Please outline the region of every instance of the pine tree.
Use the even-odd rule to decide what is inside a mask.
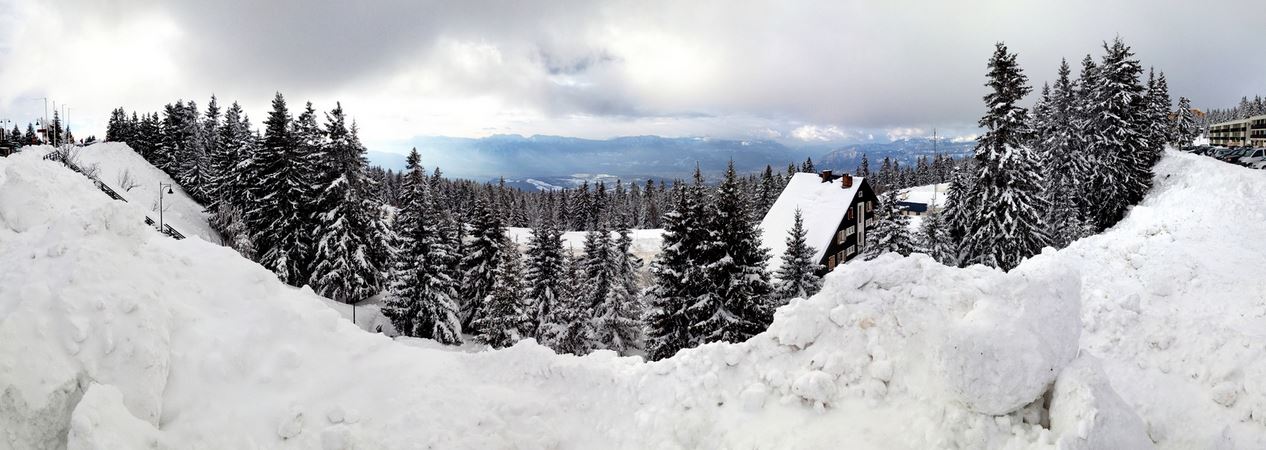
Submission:
[[[493,272],[494,283],[485,300],[484,313],[474,321],[474,328],[479,330],[476,339],[495,348],[501,348],[511,346],[521,338],[518,328],[524,321],[524,312],[522,308],[522,267],[518,250],[503,237],[500,245],[504,248],[498,255],[500,259]]]
[[[860,164],[857,170],[858,176],[863,178],[870,177],[870,173],[868,156],[864,153]]]
[[[705,224],[708,220],[704,208],[702,176],[696,168],[694,184],[687,188],[679,188],[683,183],[674,184],[674,208],[663,217],[664,230],[660,251],[651,263],[652,286],[646,291],[646,350],[650,360],[658,360],[672,356],[682,349],[691,347],[697,343],[690,327],[695,322],[686,309],[698,301],[702,293],[711,287],[705,282],[702,261],[698,250],[704,245],[706,238]]]
[[[923,218],[918,238],[921,250],[942,264],[951,265],[956,265],[956,247],[950,239],[948,227],[944,224],[943,211],[932,211]]]
[[[493,288],[496,267],[503,258],[500,254],[503,249],[501,243],[504,239],[505,231],[498,213],[490,208],[488,195],[479,195],[476,200],[472,224],[471,241],[465,246],[460,268],[462,274],[461,293],[462,298],[461,315],[463,328],[471,332],[479,331],[473,324],[485,314],[485,302]]]
[[[750,220],[754,223],[760,223],[780,194],[781,189],[778,187],[773,175],[772,167],[767,165],[761,176],[757,190],[757,194],[754,203]]]
[[[1092,124],[1095,133],[1090,148],[1097,163],[1092,187],[1096,205],[1094,218],[1098,229],[1106,229],[1123,218],[1127,208],[1141,200],[1151,186],[1151,168],[1147,138],[1148,121],[1144,88],[1139,81],[1143,69],[1129,49],[1119,38],[1111,44],[1103,44],[1106,52],[1096,78],[1095,97],[1097,104]]]
[[[876,223],[873,229],[867,232],[867,241],[863,255],[868,260],[885,253],[894,252],[906,257],[915,250],[915,244],[909,232],[909,218],[903,214],[903,208],[898,203],[898,191],[894,189],[888,191],[881,195],[881,202],[877,211]]]
[[[786,240],[786,250],[782,256],[782,262],[776,274],[778,281],[777,289],[773,297],[781,302],[794,298],[806,298],[817,293],[821,287],[821,278],[816,274],[822,267],[814,258],[815,250],[806,243],[806,231],[803,226],[802,212],[797,208],[794,215],[793,227],[789,230]]]
[[[1077,139],[1079,134],[1075,87],[1070,79],[1070,69],[1066,61],[1062,61],[1050,100],[1050,120],[1042,138],[1042,164],[1049,176],[1045,188],[1048,205],[1046,220],[1050,227],[1051,244],[1059,249],[1088,234],[1084,213],[1090,206],[1090,201],[1081,194],[1087,189],[1083,184],[1094,176],[1090,164],[1091,160]]]
[[[816,173],[815,166],[810,156],[809,158],[806,158],[805,162],[801,165],[800,172]]]
[[[1166,78],[1163,72],[1157,76],[1149,71],[1149,79],[1145,102],[1147,124],[1145,129],[1147,137],[1146,147],[1143,153],[1143,161],[1148,167],[1148,177],[1150,181],[1150,168],[1159,162],[1165,145],[1172,141],[1170,134],[1169,117],[1172,100],[1169,95]]]
[[[573,253],[566,258],[564,275],[561,279],[559,301],[555,308],[550,312],[548,321],[540,331],[540,342],[559,353],[583,355],[593,350],[593,334],[591,317],[581,296],[579,286],[584,283],[584,276],[578,259]]]
[[[332,182],[320,188],[316,203],[318,212],[313,218],[317,224],[310,282],[317,293],[335,300],[354,304],[373,295],[381,285],[382,262],[372,257],[370,248],[384,237],[376,234],[372,223],[377,212],[377,203],[366,194],[369,183],[365,171],[365,148],[360,142],[354,126],[349,130],[342,107],[336,103],[336,108],[328,113],[325,133],[330,142],[324,153],[338,176]]]
[[[539,227],[533,229],[526,253],[526,267],[525,280],[529,302],[532,308],[528,313],[528,326],[524,326],[524,334],[541,339],[542,331],[550,322],[550,318],[562,300],[563,287],[561,286],[565,273],[565,260],[562,250],[561,233],[557,229],[552,218],[545,217]]]
[[[768,250],[761,247],[761,238],[759,229],[747,220],[747,206],[738,185],[732,161],[722,182],[718,187],[710,205],[711,213],[706,221],[707,237],[700,253],[706,258],[704,267],[706,278],[711,286],[703,292],[689,310],[695,322],[692,326],[692,334],[702,342],[741,342],[763,331],[773,319],[769,298],[772,291],[766,266],[769,257]]]
[[[1008,52],[1005,44],[999,43],[989,63],[988,85],[993,91],[984,97],[988,110],[978,123],[986,132],[979,138],[975,151],[977,164],[976,181],[966,202],[975,212],[966,230],[965,251],[968,263],[979,263],[1008,270],[1016,266],[1023,259],[1038,253],[1048,241],[1042,216],[1046,204],[1041,196],[1043,179],[1039,171],[1040,165],[1032,150],[1025,146],[1031,132],[1026,123],[1026,110],[1016,104],[1030,91],[1026,77],[1016,62],[1016,55]]]
[[[449,269],[454,256],[444,233],[444,219],[438,212],[430,181],[420,163],[420,157],[414,148],[406,159],[408,167],[403,183],[400,209],[395,222],[396,231],[393,235],[396,251],[391,254],[392,268],[391,281],[383,311],[402,334],[432,339],[449,346],[462,343],[460,320],[456,300],[456,284]]]
[[[1174,136],[1178,145],[1184,147],[1192,145],[1192,144],[1201,131],[1197,124],[1191,107],[1190,100],[1185,97],[1180,97],[1178,107],[1177,116],[1174,127]]]
[[[598,226],[596,230],[587,232],[584,244],[584,253],[580,260],[580,264],[585,278],[582,297],[587,308],[596,308],[606,298],[612,282],[610,269],[609,254],[612,246],[609,226],[605,221]]]
[[[260,257],[260,263],[277,274],[281,281],[294,285],[307,281],[306,272],[309,249],[304,245],[307,218],[303,216],[304,206],[312,189],[302,170],[302,166],[308,164],[299,153],[290,129],[291,120],[283,97],[278,92],[273,101],[273,109],[264,123],[265,133],[262,145],[258,152],[257,168],[254,170],[251,197],[255,200],[247,214],[249,224],[253,230],[256,250]]]
[[[616,241],[609,246],[605,259],[608,275],[608,286],[606,294],[593,311],[593,334],[596,347],[612,350],[624,354],[637,348],[642,339],[642,325],[641,316],[643,309],[640,300],[637,284],[637,273],[641,266],[641,260],[631,254],[632,239],[628,227],[621,227]]]

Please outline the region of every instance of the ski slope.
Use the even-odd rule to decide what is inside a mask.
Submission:
[[[1058,252],[1049,250],[1007,273],[979,266],[962,269],[945,267],[920,254],[906,258],[890,255],[841,267],[827,277],[822,293],[781,307],[770,330],[742,344],[709,344],[652,364],[602,351],[585,357],[559,356],[529,341],[498,351],[467,353],[396,341],[356,328],[307,289],[287,288],[265,269],[224,248],[194,239],[173,241],[134,220],[137,206],[104,198],[85,178],[29,154],[0,159],[0,426],[0,448],[486,448],[563,449],[621,448],[1149,448],[1266,448],[1266,340],[1266,279],[1259,273],[1266,254],[1266,179],[1262,173],[1170,151],[1159,165],[1155,191],[1117,227]]]

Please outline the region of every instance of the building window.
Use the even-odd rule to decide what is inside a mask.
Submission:
[[[847,236],[851,236],[855,234],[856,232],[856,225],[852,225],[846,228],[846,230]],[[842,240],[841,243],[843,242]]]
[[[853,220],[854,218],[854,213],[852,208],[849,208],[846,216],[847,220]]]
[[[866,212],[873,212],[873,201],[867,201],[865,204],[865,208]]]
[[[846,250],[846,256],[851,256],[855,254],[856,254],[856,246],[849,246]]]
[[[836,266],[836,257],[835,255],[831,255],[828,259],[828,270],[833,270]]]
[[[847,235],[846,236],[846,231],[842,230],[840,230],[837,234],[837,244],[843,244]]]

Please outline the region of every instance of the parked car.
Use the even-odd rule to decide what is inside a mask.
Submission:
[[[1261,161],[1266,160],[1266,148],[1253,148],[1245,151],[1245,153],[1235,161],[1238,164],[1246,166],[1250,166],[1254,163]]]
[[[1237,147],[1229,150],[1217,159],[1226,162],[1231,163],[1235,163],[1241,157],[1247,154],[1250,149]]]

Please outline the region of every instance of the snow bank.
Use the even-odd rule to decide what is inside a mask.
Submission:
[[[1054,387],[1050,410],[1051,429],[1060,435],[1059,448],[1069,450],[1092,449],[1147,449],[1155,446],[1146,433],[1144,423],[1133,410],[1113,390],[1098,360],[1084,355],[1064,370]]]
[[[781,307],[769,331],[741,344],[709,344],[651,364],[605,351],[583,357],[559,356],[529,340],[504,350],[470,353],[427,348],[359,330],[309,291],[283,286],[270,272],[224,248],[197,240],[170,240],[135,220],[133,206],[100,196],[86,179],[35,157],[0,158],[0,428],[0,447],[150,445],[211,448],[835,448],[1015,448],[1142,444],[1137,435],[1110,432],[1144,428],[1149,440],[1167,448],[1263,447],[1263,343],[1266,282],[1258,274],[1266,240],[1241,238],[1266,232],[1266,178],[1220,163],[1169,153],[1162,162],[1155,192],[1117,228],[1063,251],[1043,253],[1008,273],[980,267],[949,269],[924,256],[886,257],[844,266],[827,277],[822,293]],[[1086,354],[1102,358],[1102,372],[1095,369]]]

